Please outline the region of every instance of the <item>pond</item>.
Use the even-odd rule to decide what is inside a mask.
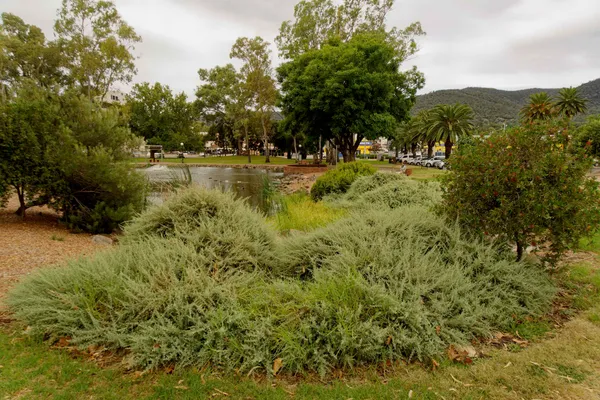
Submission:
[[[210,189],[218,188],[224,191],[232,191],[237,197],[246,198],[249,204],[257,208],[262,208],[264,203],[263,196],[263,189],[266,179],[272,182],[274,180],[282,177],[284,173],[255,169],[228,168],[216,167],[170,167],[163,165],[156,165],[142,170],[152,183],[163,182],[184,181],[189,170],[188,180],[194,185],[202,186]],[[159,192],[154,192],[149,196],[149,200],[154,203],[162,203],[162,197]]]

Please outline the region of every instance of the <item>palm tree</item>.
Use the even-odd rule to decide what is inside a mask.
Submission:
[[[556,106],[559,114],[565,116],[568,120],[572,119],[576,115],[585,113],[587,110],[587,105],[586,107],[587,100],[581,97],[578,92],[577,88],[569,87],[571,88],[564,88],[559,91],[559,94],[556,102]]]
[[[434,135],[428,133],[428,121],[430,117],[430,110],[421,110],[415,118],[415,124],[413,127],[413,131],[415,135],[414,140],[426,143],[427,147],[427,157],[432,159],[433,153],[437,139]]]
[[[429,116],[426,122],[428,140],[443,141],[445,144],[445,155],[447,159],[451,156],[453,145],[463,136],[469,135],[473,127],[472,121],[473,117],[473,110],[467,105],[459,104],[453,105],[439,105],[430,110]]]
[[[538,120],[547,120],[553,118],[556,114],[556,107],[551,98],[546,92],[539,92],[541,93],[531,94],[529,103],[522,108],[520,113],[522,118],[525,122],[532,122]]]

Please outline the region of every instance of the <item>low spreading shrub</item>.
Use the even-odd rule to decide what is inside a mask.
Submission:
[[[245,201],[217,190],[210,190],[194,187],[182,191],[171,197],[162,205],[150,208],[126,226],[124,237],[120,240],[124,243],[143,242],[150,237],[175,238],[194,245],[197,251],[210,256],[223,268],[239,268],[250,269],[268,267],[271,252],[275,239],[275,235],[261,215],[253,211]]]
[[[311,196],[313,200],[320,200],[327,194],[345,193],[354,181],[361,176],[370,175],[375,174],[376,170],[375,168],[366,164],[357,162],[343,164],[319,177],[311,189]]]
[[[441,191],[438,182],[421,182],[410,179],[403,175],[387,173],[377,173],[373,175],[361,177],[356,180],[350,187],[347,193],[341,196],[335,196],[328,198],[332,204],[340,207],[362,209],[375,207],[376,208],[386,207],[392,209],[410,205],[415,205],[432,206],[439,203],[441,199]]]
[[[350,211],[346,217],[314,231],[276,240],[263,217],[226,193],[193,189],[179,193],[162,206],[146,211],[128,226],[120,247],[74,262],[63,268],[46,269],[25,279],[9,296],[8,302],[15,314],[36,332],[54,338],[67,336],[79,347],[96,345],[129,350],[128,362],[135,367],[156,368],[165,365],[209,365],[239,372],[263,370],[271,375],[274,361],[281,358],[284,370],[294,373],[312,370],[324,374],[333,368],[355,366],[392,360],[423,360],[440,355],[449,344],[459,344],[510,326],[516,318],[540,315],[549,307],[555,289],[541,268],[511,260],[504,249],[463,236],[457,225],[448,226],[424,206],[406,206],[395,209]]]

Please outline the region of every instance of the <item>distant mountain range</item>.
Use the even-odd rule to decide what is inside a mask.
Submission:
[[[424,109],[428,109],[440,104],[449,104],[462,103],[467,104],[473,108],[475,115],[475,124],[480,125],[500,125],[504,123],[512,124],[518,122],[520,109],[527,103],[531,94],[542,92],[546,92],[553,97],[557,95],[560,89],[540,89],[536,88],[513,91],[473,87],[462,89],[441,90],[418,96],[416,104],[412,111],[414,115]],[[600,78],[577,87],[581,96],[587,99],[588,115],[595,114],[600,114]],[[585,117],[578,117],[578,121],[584,121]]]

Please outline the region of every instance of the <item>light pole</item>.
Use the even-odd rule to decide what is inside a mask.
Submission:
[[[183,151],[184,147],[184,143],[180,143],[181,148],[180,159],[181,157],[181,162],[183,165],[184,161],[184,155]]]

